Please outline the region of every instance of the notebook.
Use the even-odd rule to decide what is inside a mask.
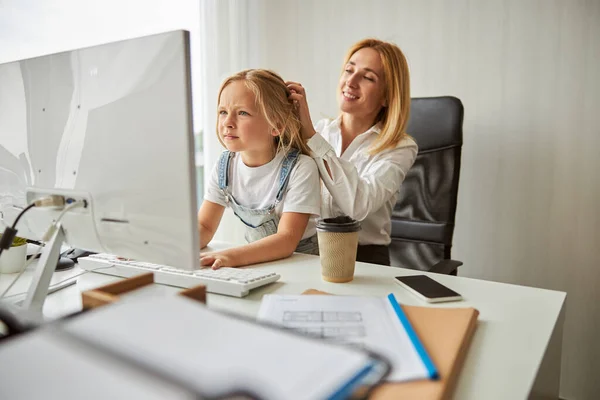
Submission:
[[[326,341],[348,344],[383,354],[388,358],[393,368],[387,381],[400,382],[421,379],[435,379],[439,376],[437,369],[393,294],[389,294],[386,298],[359,296],[339,296],[317,295],[313,296],[291,295],[264,295],[258,316],[258,320],[280,325]]]
[[[444,308],[409,306],[401,306],[423,344],[429,353],[438,370],[439,380],[421,380],[399,383],[387,383],[378,387],[373,393],[371,398],[378,400],[396,399],[400,398],[430,400],[441,400],[451,398],[470,345],[476,330],[479,311],[473,308]],[[309,289],[302,294],[329,294],[313,289]]]
[[[390,367],[384,358],[368,351],[330,344],[232,315],[217,312],[182,296],[134,299],[96,309],[62,324],[62,330],[89,345],[124,359],[130,360],[144,369],[164,376],[183,387],[207,397],[218,397],[233,393],[244,393],[264,399],[302,398],[343,399],[349,397],[358,387],[376,385],[389,371]]]

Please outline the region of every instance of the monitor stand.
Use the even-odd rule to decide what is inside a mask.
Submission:
[[[40,323],[43,322],[43,305],[48,292],[49,287],[52,276],[55,271],[60,255],[60,249],[65,240],[65,233],[60,223],[58,223],[54,232],[44,248],[37,266],[26,297],[20,307],[22,311],[28,314],[28,317],[33,319]]]

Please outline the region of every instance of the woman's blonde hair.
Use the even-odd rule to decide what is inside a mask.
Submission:
[[[382,123],[381,132],[370,148],[370,153],[375,154],[394,147],[406,136],[406,128],[410,112],[410,81],[408,64],[402,51],[394,44],[376,39],[369,38],[360,41],[352,46],[347,53],[344,64],[343,71],[353,54],[364,48],[372,48],[379,53],[384,70],[385,98],[387,105],[381,109],[374,123]]]
[[[242,81],[254,94],[256,104],[270,126],[280,133],[274,138],[277,150],[289,151],[291,149],[298,149],[303,154],[309,154],[310,150],[302,138],[301,133],[301,124],[297,110],[293,103],[288,99],[290,93],[283,79],[275,72],[263,69],[247,69],[239,72],[227,78],[220,87],[217,104],[219,104],[222,91],[230,84],[237,81]],[[221,144],[225,146],[218,132],[218,120],[217,122],[217,137]]]

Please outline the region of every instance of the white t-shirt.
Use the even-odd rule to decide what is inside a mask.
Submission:
[[[279,152],[273,160],[266,164],[258,167],[249,167],[244,164],[239,154],[235,153],[230,161],[229,182],[229,190],[239,205],[252,209],[261,209],[272,205],[275,201],[279,185],[280,173],[285,153]],[[316,218],[320,213],[320,185],[319,174],[316,164],[310,156],[300,155],[291,173],[286,190],[281,201],[275,209],[276,214],[280,217],[285,212],[312,214],[302,239],[308,238],[316,234]],[[218,181],[218,162],[213,169],[206,191],[205,199],[214,203],[227,207],[225,196],[219,188]]]
[[[413,139],[406,137],[397,144],[396,148],[385,150],[374,155],[369,154],[370,147],[380,133],[380,128],[377,124],[355,138],[345,151],[341,155],[341,139],[340,118],[333,120],[320,120],[315,127],[317,133],[307,143],[313,153],[313,157],[321,173],[321,177],[327,189],[322,191],[322,203],[321,216],[325,218],[341,215],[347,215],[361,222],[361,231],[359,231],[359,245],[388,245],[391,241],[391,214],[397,199],[399,189],[408,171],[416,159],[418,148]],[[326,161],[334,178],[330,178],[323,161]]]

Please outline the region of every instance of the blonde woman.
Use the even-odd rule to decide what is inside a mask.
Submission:
[[[302,134],[311,150],[323,181],[328,190],[323,192],[321,213],[323,217],[346,215],[362,222],[362,229],[359,234],[357,261],[390,265],[388,246],[391,241],[391,215],[401,184],[416,158],[418,149],[416,143],[405,132],[410,110],[410,86],[408,65],[402,52],[396,45],[375,39],[365,39],[352,46],[348,51],[338,85],[337,95],[341,114],[336,120],[321,120],[313,127],[308,107],[304,88],[297,82],[286,82],[291,92],[290,98],[297,104],[303,126]]]
[[[242,71],[225,80],[219,91],[217,133],[219,140],[227,149],[221,156],[207,185],[206,195],[198,214],[201,248],[205,247],[211,240],[221,220],[225,207],[231,207],[239,219],[245,224],[247,245],[220,252],[201,254],[201,265],[216,269],[222,267],[235,267],[289,257],[294,251],[318,255],[315,221],[320,209],[319,174],[315,162],[307,155],[309,151],[301,136],[301,125],[296,108],[289,98],[290,93],[281,77],[271,71],[255,69]]]

